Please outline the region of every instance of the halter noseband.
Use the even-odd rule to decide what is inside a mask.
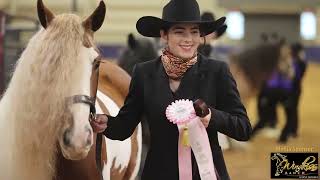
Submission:
[[[68,99],[69,104],[73,104],[82,103],[86,104],[90,106],[90,113],[89,120],[93,120],[91,119],[94,118],[96,114],[95,102],[95,98],[85,95],[76,95],[69,97],[71,99]]]

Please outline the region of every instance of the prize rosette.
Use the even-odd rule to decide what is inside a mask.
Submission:
[[[167,107],[166,112],[166,116],[169,121],[175,124],[181,125],[183,124],[187,124],[190,120],[195,118],[196,116],[196,114],[193,106],[193,102],[189,100],[181,99],[183,100],[177,100]]]
[[[173,123],[177,125],[179,132],[178,154],[179,174],[180,180],[192,180],[192,171],[191,152],[192,148],[198,167],[201,180],[216,180],[217,178],[213,162],[212,154],[208,137],[206,129],[196,114],[192,101],[185,99],[181,99],[171,103],[167,108],[165,113],[168,120]]]

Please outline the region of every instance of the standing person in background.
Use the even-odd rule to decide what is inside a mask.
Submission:
[[[253,129],[253,135],[255,135],[257,131],[264,127],[271,128],[268,134],[274,136],[271,134],[276,134],[277,115],[276,110],[276,106],[278,101],[280,97],[286,94],[281,95],[284,89],[280,87],[279,81],[275,81],[275,78],[281,76],[288,80],[287,81],[291,83],[291,80],[293,76],[293,68],[286,68],[288,67],[293,67],[288,65],[292,64],[291,56],[287,56],[291,58],[285,58],[284,61],[279,62],[277,70],[275,68],[273,75],[267,81],[263,83],[262,87],[258,95],[257,102],[258,121],[257,125]],[[289,46],[285,43],[285,39],[283,38],[280,40],[277,33],[274,32],[270,35],[264,32],[260,36],[261,42],[264,44],[272,43],[270,44],[278,44],[282,47],[282,51],[288,51],[283,54],[289,54],[290,50]],[[290,73],[286,73],[287,69],[291,69]],[[278,85],[273,84],[269,82],[277,82]]]
[[[284,89],[285,89],[283,97],[280,101],[283,105],[285,110],[286,118],[286,123],[281,133],[279,140],[280,143],[286,143],[289,137],[298,137],[298,108],[301,91],[301,85],[302,79],[305,73],[306,68],[305,55],[303,46],[299,43],[292,44],[290,50],[292,59],[291,60],[290,67],[288,67],[289,71],[293,72],[288,74],[293,74],[291,80],[290,78],[290,83],[288,82]],[[284,64],[282,69],[286,69],[286,65]]]
[[[295,52],[292,51],[293,49],[286,45],[282,43],[284,54],[289,54],[288,58],[286,58],[279,62],[278,67],[275,71],[270,79],[266,83],[259,96],[258,103],[258,117],[259,115],[258,123],[254,126],[253,131],[253,135],[254,135],[263,128],[268,125],[272,127],[276,127],[277,117],[276,109],[278,102],[284,107],[286,118],[286,122],[284,127],[278,140],[279,143],[287,143],[289,136],[296,136],[297,132],[297,120],[298,116],[297,111],[298,101],[300,93],[300,86],[301,78],[305,70],[298,70],[301,69],[306,69],[304,68],[298,68],[297,63],[297,56],[294,56]]]
[[[294,77],[292,81],[292,90],[289,97],[287,103],[283,106],[290,109],[290,111],[287,115],[289,116],[290,122],[285,128],[289,129],[282,133],[282,140],[286,141],[288,135],[289,136],[298,137],[298,126],[299,118],[298,109],[301,92],[301,86],[303,77],[304,77],[307,66],[306,60],[305,57],[305,53],[303,45],[299,43],[296,43],[291,45],[291,52],[293,60],[293,65],[295,73]]]
[[[169,121],[166,116],[166,108],[174,101],[180,99],[187,99],[191,100],[202,99],[209,107],[209,114],[200,119],[209,139],[208,144],[211,149],[210,155],[213,160],[209,162],[216,168],[207,172],[213,179],[230,180],[226,167],[223,156],[217,137],[218,131],[240,141],[247,141],[251,133],[251,125],[244,106],[241,102],[235,81],[230,72],[227,64],[220,61],[210,60],[198,53],[197,49],[202,37],[213,32],[225,22],[224,17],[215,21],[201,22],[199,5],[196,0],[172,0],[163,8],[162,17],[144,16],[137,21],[136,28],[141,35],[149,37],[160,37],[165,42],[166,46],[161,56],[151,61],[137,64],[134,69],[128,94],[122,107],[116,117],[100,115],[91,124],[95,132],[102,132],[107,137],[114,140],[125,140],[132,134],[139,123],[142,115],[145,114],[150,127],[151,141],[141,180],[185,180],[181,174],[191,174],[186,179],[200,180],[199,167],[195,160],[193,153],[190,153],[191,163],[183,162],[185,164],[192,165],[191,169],[180,169],[180,153],[177,148],[182,146],[179,139],[180,134],[177,126]],[[205,160],[212,159],[204,156]]]

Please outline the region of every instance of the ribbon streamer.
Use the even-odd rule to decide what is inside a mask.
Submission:
[[[192,171],[191,152],[191,148],[195,156],[198,167],[201,180],[217,180],[217,176],[215,170],[213,162],[212,153],[210,146],[209,139],[207,134],[206,129],[195,112],[192,101],[188,100],[177,100],[167,107],[166,111],[166,115],[169,121],[175,124],[177,124],[179,131],[178,159],[179,165],[179,174],[180,180],[192,180]],[[183,141],[185,141],[184,136],[185,133],[187,133],[190,146],[185,146]],[[187,132],[184,132],[186,127],[187,128]]]

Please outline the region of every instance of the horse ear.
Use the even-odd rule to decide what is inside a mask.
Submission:
[[[128,36],[128,42],[127,40],[128,46],[132,49],[134,49],[136,47],[137,43],[137,42],[133,34],[131,32]]]
[[[106,8],[105,4],[103,0],[101,0],[98,7],[95,10],[83,23],[84,27],[90,29],[95,32],[96,31],[101,27],[103,23],[105,18]]]
[[[37,3],[37,7],[38,17],[41,24],[44,28],[48,28],[47,27],[54,18],[54,14],[43,4],[42,0],[38,0]]]

